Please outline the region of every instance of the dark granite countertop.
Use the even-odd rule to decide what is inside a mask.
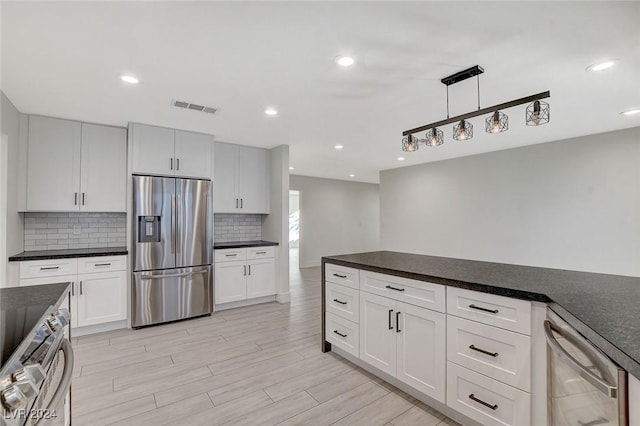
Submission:
[[[252,241],[245,241],[223,242],[214,242],[214,249],[225,249],[240,248],[257,247],[274,246],[278,246],[280,243],[261,240],[256,240]]]
[[[71,284],[70,282],[63,282],[59,283],[47,284],[40,285],[0,288],[0,310],[3,311],[9,309],[16,310],[26,308],[30,308],[34,306],[58,306],[66,295],[67,290]],[[55,282],[55,276],[51,280]]]
[[[632,277],[486,262],[384,251],[322,257],[322,261],[377,272],[504,296],[548,303],[551,308],[612,359],[636,377],[640,379],[640,277]]]
[[[127,247],[120,247],[98,248],[74,249],[48,250],[36,251],[26,251],[12,256],[7,259],[10,261],[46,260],[55,259],[89,257],[107,256],[128,255]]]

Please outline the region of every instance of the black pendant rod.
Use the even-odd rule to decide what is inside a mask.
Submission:
[[[510,108],[537,100],[548,98],[550,97],[550,91],[546,91],[540,93],[514,100],[488,107],[454,117],[453,117],[426,125],[403,131],[402,135],[404,136],[419,132],[425,131],[434,127],[438,127],[465,119],[479,116],[487,113]]]

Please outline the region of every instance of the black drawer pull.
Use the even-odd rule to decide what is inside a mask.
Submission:
[[[399,327],[399,317],[401,313],[402,312],[397,312],[396,315],[396,331],[397,333],[401,332],[400,328]]]
[[[392,330],[393,328],[392,319],[392,315],[393,311],[391,308],[388,312],[388,326],[389,330]]]
[[[333,299],[333,301],[343,305],[345,305],[348,303],[343,301],[342,301],[336,298],[337,299]]]
[[[256,254],[267,254],[267,252],[265,251],[260,251],[256,252]]]
[[[335,273],[333,273],[333,276],[345,279],[347,278],[347,275],[342,275]]]
[[[333,334],[334,333],[344,338],[348,337],[347,336],[347,334],[343,334],[336,330],[333,330]]]
[[[101,263],[99,264],[95,264],[95,268],[96,267],[111,266],[111,263]]]
[[[225,254],[226,257],[233,257],[237,256],[237,254]]]
[[[469,349],[480,352],[481,353],[494,357],[496,357],[500,354],[496,352],[490,352],[476,347],[473,344],[469,346]]]
[[[54,266],[56,267],[41,267],[40,270],[55,270],[59,269],[59,266]]]
[[[385,288],[397,291],[403,292],[406,290],[403,288],[398,288],[388,285],[386,285]]]
[[[477,306],[473,304],[470,304],[469,307],[470,308],[478,310],[495,314],[496,314],[500,311],[497,309],[490,309]]]
[[[497,404],[492,405],[474,396],[474,394],[470,394],[468,398],[483,405],[493,410],[495,410],[499,407],[498,406]]]

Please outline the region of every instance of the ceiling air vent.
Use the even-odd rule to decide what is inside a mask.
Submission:
[[[171,105],[177,108],[189,109],[190,110],[198,111],[210,114],[215,114],[218,110],[218,109],[211,107],[195,104],[183,101],[176,100],[172,100]]]

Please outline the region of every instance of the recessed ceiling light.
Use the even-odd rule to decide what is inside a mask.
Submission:
[[[398,157],[397,160],[399,161],[403,161],[406,159],[403,157]]]
[[[338,150],[342,150],[344,147],[343,145],[339,144],[338,144],[334,146],[334,149]]]
[[[130,75],[123,75],[120,77],[122,81],[131,84],[137,84],[139,83],[139,79],[134,76]]]
[[[589,71],[596,72],[603,71],[612,67],[616,64],[616,61],[612,60],[608,61],[607,61],[590,65],[586,70]]]
[[[355,62],[355,61],[352,57],[346,56],[338,56],[336,59],[336,63],[341,66],[343,67],[347,67],[352,66]]]
[[[272,108],[266,108],[264,112],[265,114],[270,116],[274,116],[278,114],[278,111],[276,109]]]
[[[640,109],[632,109],[622,112],[621,114],[625,116],[629,116],[633,115],[640,114]]]
[[[350,179],[351,178],[354,178],[355,176],[355,174],[349,174]]]
[[[289,166],[289,170],[294,170],[296,169],[292,166]]]

